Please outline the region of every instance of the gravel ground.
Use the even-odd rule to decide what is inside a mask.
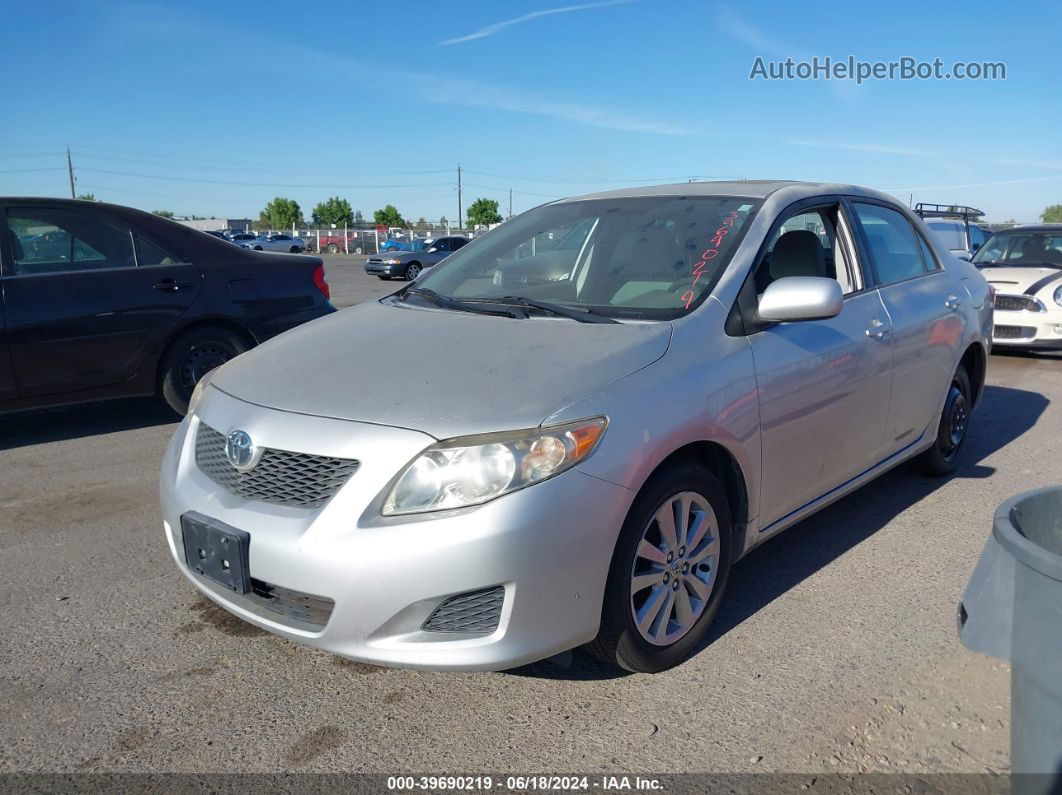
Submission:
[[[1006,665],[965,651],[956,640],[955,607],[987,535],[994,506],[1016,492],[1056,482],[1062,435],[1062,412],[1052,399],[1062,392],[1062,362],[1052,357],[992,356],[985,400],[975,417],[962,471],[947,481],[929,481],[903,467],[762,546],[737,566],[710,642],[692,661],[665,674],[620,676],[577,651],[569,667],[545,663],[502,674],[443,674],[390,670],[352,663],[282,640],[243,623],[198,597],[172,564],[161,533],[157,504],[157,464],[175,424],[171,415],[154,401],[134,400],[0,419],[0,669],[5,717],[0,723],[0,771],[260,771],[485,772],[844,771],[979,772],[1009,769],[1009,674]],[[365,276],[358,257],[329,257],[327,274],[340,307],[388,293],[402,284]]]

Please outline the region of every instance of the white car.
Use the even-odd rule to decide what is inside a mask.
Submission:
[[[307,248],[303,239],[283,234],[271,234],[258,237],[252,240],[239,241],[239,245],[246,248],[262,251],[273,251],[293,253],[301,253]]]
[[[997,232],[981,247],[972,260],[996,292],[993,344],[1020,347],[1055,348],[1062,349],[1062,224],[1025,225]]]

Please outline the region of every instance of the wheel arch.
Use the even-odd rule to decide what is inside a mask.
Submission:
[[[732,560],[736,560],[744,553],[744,544],[749,518],[749,501],[747,479],[737,459],[728,448],[716,441],[702,440],[688,443],[670,453],[659,462],[646,479],[646,483],[659,472],[674,464],[691,462],[703,465],[719,480],[728,501],[732,523]]]
[[[972,397],[974,407],[978,404],[983,393],[987,370],[987,354],[982,342],[973,342],[967,348],[960,359],[960,363],[965,369],[969,377],[973,393]]]
[[[189,331],[206,327],[218,327],[226,329],[239,335],[246,341],[249,347],[255,347],[260,343],[255,336],[244,326],[230,319],[222,317],[202,317],[174,329],[160,346],[154,364],[156,389],[158,388],[163,377],[162,367],[167,355],[177,340]]]

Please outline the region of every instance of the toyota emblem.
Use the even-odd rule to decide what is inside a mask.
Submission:
[[[256,449],[249,434],[242,430],[234,430],[226,437],[225,452],[228,461],[237,469],[243,471],[253,468],[256,462]]]

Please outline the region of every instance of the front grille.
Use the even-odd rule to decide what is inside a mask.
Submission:
[[[1035,337],[1036,331],[1034,327],[1025,327],[1009,325],[995,325],[993,331],[993,337],[996,339],[1030,339]]]
[[[458,633],[490,633],[498,627],[504,598],[504,589],[501,585],[492,588],[469,592],[450,597],[438,606],[421,626],[423,630],[433,632]]]
[[[995,309],[1003,311],[1020,311],[1041,312],[1045,310],[1042,304],[1035,298],[1029,296],[1004,294],[997,294],[995,300]]]
[[[292,506],[315,508],[324,504],[346,483],[359,466],[358,460],[330,457],[266,448],[254,468],[248,471],[239,471],[229,462],[225,452],[226,437],[201,421],[196,440],[196,463],[200,470],[216,483],[231,492],[247,499]]]

